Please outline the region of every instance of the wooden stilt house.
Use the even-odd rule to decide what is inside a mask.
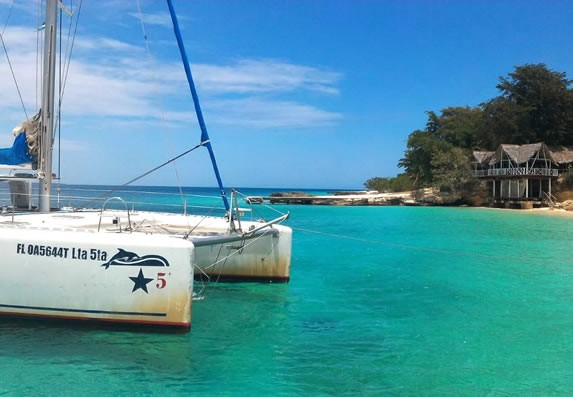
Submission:
[[[560,173],[568,169],[573,161],[573,150],[562,147],[552,149],[543,143],[516,145],[504,144],[500,145],[495,152],[474,151],[474,172],[477,177],[488,181],[492,203],[497,206],[528,208],[544,205],[547,201],[552,201],[552,189]]]

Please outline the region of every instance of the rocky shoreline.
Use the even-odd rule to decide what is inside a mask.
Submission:
[[[450,206],[461,205],[450,198],[431,189],[425,189],[417,192],[410,191],[393,193],[381,193],[374,191],[344,191],[334,192],[330,195],[314,195],[303,192],[275,192],[268,196],[251,196],[246,199],[253,204],[261,204],[265,203],[274,204],[305,205],[353,206]],[[569,199],[562,202],[557,202],[550,206],[533,206],[532,202],[507,201],[503,206],[497,205],[498,208],[523,209],[524,210],[536,208],[549,208],[558,210],[573,211],[573,200]],[[481,207],[485,205],[476,203],[473,206]]]
[[[389,193],[367,192],[335,192],[331,195],[313,195],[302,192],[276,192],[267,197],[250,197],[249,200],[254,203],[257,202],[267,202],[271,204],[289,204],[312,205],[356,206],[376,206],[399,205],[424,205],[413,199],[412,192]]]

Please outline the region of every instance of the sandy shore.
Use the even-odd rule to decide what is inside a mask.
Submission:
[[[526,210],[523,211],[527,212],[554,215],[558,216],[562,216],[573,217],[573,211],[569,211],[561,208],[553,208],[545,207],[543,208],[537,208]]]
[[[477,208],[489,210],[500,211],[505,211],[503,212],[511,211],[521,213],[525,213],[545,215],[559,216],[568,217],[573,217],[573,211],[569,211],[562,208],[552,208],[548,207],[528,209],[510,209],[506,208],[484,207],[468,207],[471,208]]]

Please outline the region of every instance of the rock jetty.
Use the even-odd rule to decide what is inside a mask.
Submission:
[[[263,197],[263,200],[272,204],[290,204],[313,205],[355,206],[373,206],[396,205],[414,205],[418,204],[412,198],[411,192],[391,193],[365,192],[335,192],[331,195],[314,195],[302,192],[276,192],[267,197]]]

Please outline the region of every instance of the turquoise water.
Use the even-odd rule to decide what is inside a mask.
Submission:
[[[0,322],[0,395],[116,395],[143,396],[186,395],[203,396],[226,395],[330,396],[337,395],[440,396],[573,395],[573,265],[570,254],[573,231],[573,218],[542,214],[463,208],[275,206],[292,214],[289,224],[294,230],[292,277],[288,285],[246,284],[207,285],[203,300],[193,302],[193,325],[190,334],[164,334],[63,327],[36,323]]]

